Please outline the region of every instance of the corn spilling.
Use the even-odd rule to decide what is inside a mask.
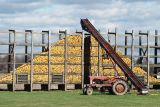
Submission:
[[[98,44],[96,40],[91,36],[91,48],[90,46],[91,52],[91,56],[90,61],[91,65],[90,69],[91,75],[97,75],[99,69],[100,75],[113,76],[117,71],[118,75],[122,76],[124,75],[120,68],[117,65],[115,68],[112,66],[108,67],[100,66],[100,68],[98,68],[97,64],[99,63],[103,65],[113,65],[114,63],[113,59],[100,57],[100,59],[98,59]],[[35,63],[33,67],[33,82],[41,82],[39,83],[47,82],[48,80],[48,74],[47,76],[48,70],[48,64],[47,66],[48,60],[48,55],[47,57],[48,52],[42,52],[41,55],[35,56],[33,59],[33,63]],[[63,74],[64,70],[64,64],[55,64],[54,66],[54,63],[63,63],[65,62],[64,55],[64,45],[65,41],[66,40],[62,39],[58,41],[57,42],[55,45],[51,46],[51,53],[52,55],[50,60],[52,64],[51,65],[51,73],[54,73]],[[80,83],[81,81],[81,56],[68,56],[66,61],[68,62],[66,63],[76,63],[78,64],[68,65],[67,66],[67,73],[70,75],[67,75],[66,79],[68,83]],[[67,44],[69,44],[74,45],[72,46],[68,46],[67,49],[67,53],[68,55],[72,54],[81,55],[82,50],[81,46],[82,44],[81,39],[81,35],[68,35],[67,38]],[[16,74],[28,74],[28,80],[30,80],[30,64],[24,64],[16,68]],[[12,82],[12,72],[11,72],[0,77],[0,83],[8,82]],[[146,80],[147,77],[146,76],[147,75],[145,71],[139,67],[135,67],[134,66],[133,71],[136,75],[144,75]],[[158,80],[155,78],[151,76],[149,76],[149,80],[151,83],[155,83],[160,82],[160,80]],[[131,61],[130,58],[126,57],[123,57],[122,59],[126,64],[131,65]],[[105,52],[101,47],[100,50],[100,56],[101,56],[106,53]],[[117,53],[121,56],[123,55],[121,51],[116,50]],[[59,55],[61,56],[54,56],[54,54]],[[41,64],[35,64],[37,63],[43,63]],[[74,46],[75,45],[75,44],[80,46]],[[42,64],[45,63],[47,64]]]

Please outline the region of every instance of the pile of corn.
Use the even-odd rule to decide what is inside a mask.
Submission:
[[[98,56],[98,47],[94,47],[97,46],[98,46],[98,44],[96,40],[92,37],[91,38],[91,48],[90,46],[91,52],[91,56],[95,56],[93,57],[91,57],[90,60],[91,64],[90,71],[92,75],[97,75],[99,69],[101,75],[113,76],[115,73],[115,69],[119,75],[124,75],[120,68],[116,66],[113,70],[113,66],[104,68],[103,66],[100,66],[100,68],[98,68],[97,63],[98,65],[98,57],[94,57],[97,56]],[[34,73],[33,78],[33,82],[37,83],[38,82],[47,82],[48,80],[47,71],[48,73],[48,66],[47,64],[43,64],[39,65],[38,64],[34,64],[33,69]],[[51,62],[54,63],[64,63],[64,47],[63,45],[65,41],[66,40],[62,39],[58,41],[57,41],[56,45],[52,46],[51,47],[51,54],[61,54],[61,56],[51,56]],[[68,46],[67,49],[67,53],[70,54],[74,54],[81,55],[82,50],[81,49],[81,35],[68,35],[67,38],[67,44],[75,44],[80,46]],[[70,83],[80,83],[81,81],[81,65],[67,65],[67,73],[69,74],[67,77],[67,82]],[[48,52],[41,52],[42,55],[36,56],[34,57],[33,62],[36,63],[47,63],[48,61],[48,55],[47,57]],[[26,74],[30,75],[30,64],[24,64],[17,68],[16,69],[16,73],[18,74],[28,73]],[[55,64],[51,65],[51,73],[57,73],[62,74],[64,71],[64,64],[54,65]],[[81,57],[69,56],[68,55],[67,62],[70,63],[77,63],[81,64]],[[12,77],[11,72],[10,74],[6,74],[0,78],[0,81],[1,83],[6,82],[10,82],[12,81]],[[146,72],[142,69],[139,67],[134,67],[133,70],[136,75],[144,75],[146,78]],[[105,59],[101,57],[100,56],[100,64],[104,64],[113,65],[113,60],[109,58]],[[132,63],[131,62],[130,58],[126,57],[121,59],[127,64],[129,65]],[[149,79],[150,82],[155,83],[160,82],[160,81],[155,78],[150,76]],[[105,52],[101,47],[100,51],[100,55],[102,56]],[[122,52],[118,51],[116,52],[121,56],[122,56]],[[30,79],[30,76],[28,76],[28,79]],[[45,53],[46,55],[46,56],[44,55]]]

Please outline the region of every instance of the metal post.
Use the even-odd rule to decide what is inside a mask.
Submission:
[[[81,73],[81,78],[82,90],[84,87],[84,31],[82,31],[82,42],[81,40],[82,44],[81,59],[81,68],[82,72],[81,70],[82,75]]]
[[[67,89],[67,78],[66,80],[67,76],[67,55],[68,57],[67,52],[67,31],[65,29],[65,38],[64,51],[64,88],[65,92]]]
[[[51,60],[50,62],[51,58],[51,51],[50,47],[51,49],[50,38],[50,33],[51,32],[47,31],[48,39],[48,91],[50,91],[51,85],[51,78],[50,80],[51,72],[50,74],[51,70],[51,65],[50,67],[51,64]]]
[[[15,86],[16,78],[15,74],[16,75],[15,65],[16,61],[16,55],[15,50],[16,46],[15,35],[15,31],[13,31],[14,35],[14,39],[13,48],[13,77],[12,75],[13,80],[12,83],[13,81],[12,87],[13,85],[12,90],[13,91],[15,91]]]
[[[30,72],[30,92],[32,92],[33,88],[33,36],[32,31],[30,31],[31,39],[31,59]]]
[[[147,31],[147,83],[148,89],[150,84],[149,83],[150,69],[150,61],[149,63],[150,55],[150,51],[149,47],[150,49],[149,42],[149,31]]]

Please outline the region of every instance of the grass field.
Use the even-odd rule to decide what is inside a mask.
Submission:
[[[54,91],[48,92],[36,91],[31,93],[29,92],[13,92],[1,91],[0,94],[0,107],[160,107],[160,91],[153,91],[152,90],[151,95],[147,95],[143,96],[142,95],[138,95],[135,93],[127,94],[123,96],[108,95],[97,92],[96,92],[91,96],[82,95],[82,92],[80,91],[66,91],[68,92],[60,91]]]

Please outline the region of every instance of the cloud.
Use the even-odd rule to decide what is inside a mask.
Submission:
[[[85,0],[54,0],[54,3],[59,4],[71,5],[76,4],[81,4],[85,5],[92,4],[96,4],[109,3],[113,1],[114,0],[91,0],[93,1]]]
[[[92,0],[92,2],[88,0],[1,0],[0,3],[0,29],[11,29],[9,28],[16,29],[50,29],[54,28],[59,29],[63,28],[63,29],[67,28],[68,29],[81,29],[80,24],[80,19],[83,18],[88,18],[94,22],[94,25],[99,29],[105,30],[109,28],[119,27],[117,28],[119,29],[154,29],[160,27],[160,24],[158,20],[159,20],[160,14],[157,14],[160,9],[158,0],[151,0],[153,1],[147,0],[97,0]]]
[[[36,9],[42,8],[48,5],[54,1],[50,0],[1,0],[0,3],[0,13],[7,14],[12,14],[24,12],[32,11]]]

